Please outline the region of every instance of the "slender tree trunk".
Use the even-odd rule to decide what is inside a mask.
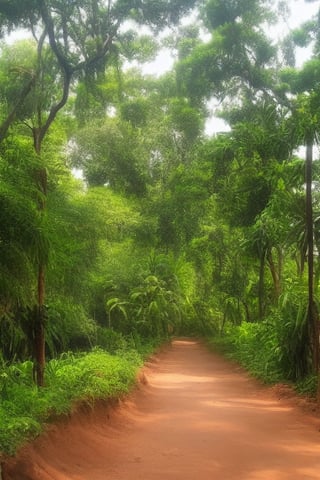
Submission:
[[[260,257],[259,280],[258,289],[258,294],[259,314],[259,319],[261,320],[263,319],[264,309],[264,278],[265,258],[265,254],[264,251]]]
[[[312,351],[312,357],[313,371],[316,373],[319,369],[319,319],[317,307],[314,298],[314,238],[313,217],[312,194],[312,171],[313,149],[313,142],[310,138],[307,143],[306,160],[306,219],[307,239],[308,251],[307,249],[308,267],[308,304],[307,317],[310,333],[310,340]]]
[[[45,284],[46,286],[45,275],[46,267],[42,252],[40,252],[39,255],[37,287],[37,303],[33,326],[34,326],[34,369],[35,379],[38,386],[44,386],[45,354],[45,326],[46,320],[45,297]],[[43,215],[46,208],[47,182],[47,176],[46,169],[43,167],[36,172],[36,179],[41,195],[38,206],[40,215]],[[41,151],[41,145],[42,141],[40,136],[41,132],[40,128],[33,130],[34,140],[34,147],[36,152],[40,157]]]
[[[34,321],[34,364],[35,376],[36,382],[39,387],[44,386],[45,355],[45,322],[46,318],[45,305],[44,303],[45,299],[45,268],[43,264],[40,264],[38,268],[38,304],[36,310]]]
[[[277,301],[279,297],[281,292],[280,281],[279,275],[279,271],[276,266],[273,257],[272,251],[270,250],[267,255],[267,259],[269,267],[273,281],[274,286],[275,298]]]
[[[250,312],[249,307],[247,303],[247,302],[242,301],[242,303],[244,307],[246,319],[246,322],[251,322]]]
[[[221,327],[220,334],[222,334],[224,329],[227,317],[226,312],[224,311],[222,323]]]

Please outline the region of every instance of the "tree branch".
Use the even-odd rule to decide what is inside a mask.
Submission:
[[[28,95],[34,86],[35,84],[36,79],[36,75],[34,74],[33,73],[31,78],[27,84],[21,92],[16,103],[7,117],[2,123],[0,126],[0,142],[3,141],[11,124],[12,124],[16,116],[16,114],[18,110],[22,105]]]

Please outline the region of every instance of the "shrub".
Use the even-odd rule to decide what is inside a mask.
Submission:
[[[96,346],[102,348],[106,350],[110,353],[114,353],[119,350],[123,350],[127,348],[127,342],[123,335],[120,333],[108,328],[98,326],[97,329]]]
[[[283,376],[277,356],[275,352],[278,346],[276,332],[272,323],[265,321],[266,322],[252,323],[244,322],[239,326],[229,326],[226,330],[223,337],[213,337],[209,343],[223,350],[230,357],[240,362],[250,373],[266,382],[276,382],[282,380]]]
[[[44,423],[60,414],[69,414],[79,402],[93,406],[96,400],[118,398],[129,391],[135,381],[137,370],[142,364],[142,358],[136,351],[128,350],[121,350],[116,354],[112,355],[100,349],[95,349],[88,354],[74,353],[63,354],[60,359],[54,359],[48,362],[46,372],[46,386],[39,389],[32,383],[32,366],[31,361],[9,367],[3,366],[0,373],[0,390],[1,400],[0,407],[0,451],[4,454],[12,454],[27,440],[34,437],[40,433]]]

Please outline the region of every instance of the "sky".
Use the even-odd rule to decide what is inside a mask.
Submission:
[[[320,7],[320,1],[307,2],[304,0],[290,0],[291,15],[285,23],[281,25],[279,30],[285,35],[291,30],[295,29],[305,22],[311,19],[318,11]],[[304,62],[309,57],[311,53],[311,49],[297,49],[297,67],[301,66]]]
[[[291,0],[289,3],[292,12],[291,16],[288,21],[289,28],[295,28],[305,21],[309,19],[313,14],[317,13],[319,6],[319,1],[307,2],[304,0]]]

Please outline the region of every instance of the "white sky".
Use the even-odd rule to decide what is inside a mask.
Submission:
[[[288,21],[288,25],[291,29],[295,28],[305,21],[309,19],[312,15],[316,14],[319,8],[319,1],[307,2],[304,0],[291,0],[289,3],[291,10],[291,16]]]

